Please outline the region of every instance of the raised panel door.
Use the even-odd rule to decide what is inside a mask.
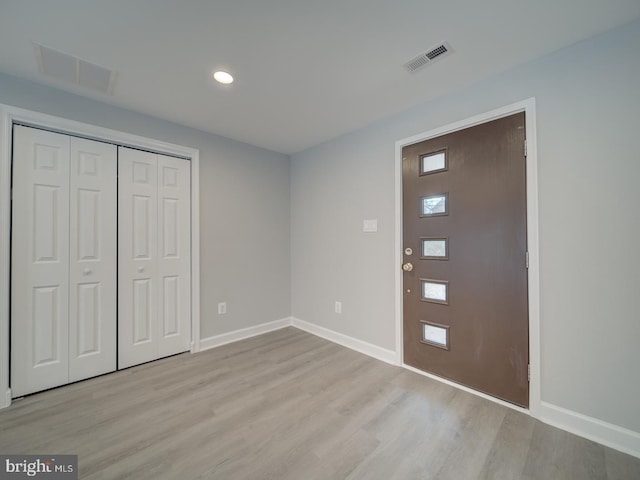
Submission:
[[[119,367],[123,368],[189,350],[191,310],[190,285],[190,161],[121,147],[119,155],[119,336]]]
[[[115,145],[78,138],[71,138],[70,186],[70,235],[69,348],[69,378],[71,382],[116,370],[117,292],[116,268],[117,264],[117,149]]]
[[[158,358],[158,332],[155,326],[158,316],[158,298],[157,251],[157,157],[153,154],[120,146],[118,156],[119,174],[118,187],[118,368],[124,368]]]
[[[190,341],[190,290],[190,161],[162,155],[158,155],[158,207],[159,211],[158,240],[159,249],[158,262],[159,281],[161,286],[161,298],[158,306],[159,318],[159,356],[165,356],[183,352],[189,349]]]
[[[69,137],[23,126],[14,126],[13,159],[12,248],[11,291],[11,380],[12,396],[17,397],[63,384],[68,382],[68,319],[69,267],[68,254],[69,218]]]

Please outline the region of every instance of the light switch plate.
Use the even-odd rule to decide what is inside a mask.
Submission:
[[[363,232],[368,233],[374,233],[378,231],[378,223],[377,219],[367,219],[363,220]]]

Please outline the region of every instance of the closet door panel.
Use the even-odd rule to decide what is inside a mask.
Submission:
[[[190,347],[190,320],[191,316],[190,281],[190,161],[162,155],[158,155],[158,193],[159,227],[158,231],[159,245],[158,268],[161,285],[161,297],[159,307],[159,357],[165,356],[187,351]]]
[[[158,358],[157,352],[158,330],[156,326],[158,316],[157,233],[157,164],[156,154],[120,147],[118,155],[119,174],[118,189],[118,368],[124,368]]]
[[[70,239],[69,362],[69,381],[75,381],[116,370],[117,292],[116,268],[117,264],[117,146],[85,139],[71,138],[70,186]]]
[[[69,137],[23,126],[15,126],[13,148],[12,255],[11,284],[11,381],[12,395],[16,397],[68,383],[69,243]]]

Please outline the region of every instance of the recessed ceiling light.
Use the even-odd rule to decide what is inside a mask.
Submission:
[[[216,71],[213,75],[215,80],[223,84],[229,84],[233,82],[234,80],[233,76],[227,72],[223,71]]]

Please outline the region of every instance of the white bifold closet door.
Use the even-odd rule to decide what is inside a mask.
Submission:
[[[22,126],[15,126],[13,148],[12,257],[11,280],[11,394],[16,397],[108,372],[116,369],[116,210],[117,150],[115,146]]]
[[[127,367],[189,350],[190,346],[191,289],[190,284],[190,161],[120,146],[119,153],[118,208],[119,212],[118,256],[118,368]]]

